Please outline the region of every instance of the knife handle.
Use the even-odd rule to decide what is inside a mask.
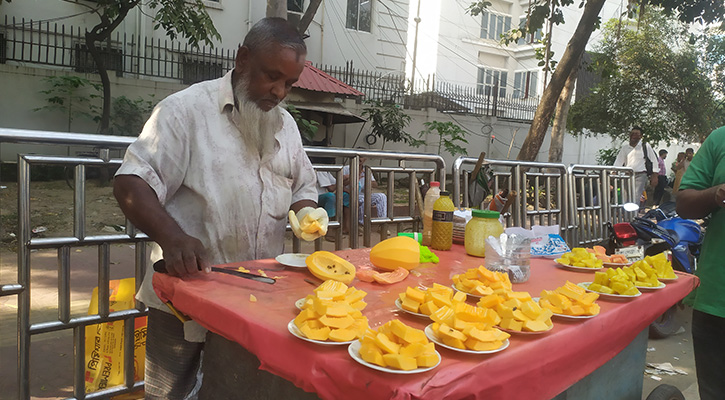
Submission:
[[[168,273],[167,269],[166,268],[165,261],[164,259],[160,259],[153,264],[153,268],[155,272],[164,273]]]

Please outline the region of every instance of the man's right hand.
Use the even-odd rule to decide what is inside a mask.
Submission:
[[[169,275],[182,277],[203,271],[207,273],[211,271],[211,267],[207,261],[204,247],[201,241],[182,232],[178,237],[170,238],[159,243],[162,249],[167,272]]]

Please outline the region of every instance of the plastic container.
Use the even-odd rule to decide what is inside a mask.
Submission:
[[[403,236],[410,237],[421,243],[422,239],[422,233],[418,232],[400,232],[396,235],[399,236]]]
[[[485,257],[485,239],[490,236],[498,237],[505,231],[499,220],[500,213],[495,211],[472,209],[472,219],[466,224],[465,231],[464,242],[466,253],[472,256],[481,257]]]
[[[437,250],[450,250],[452,245],[453,227],[453,214],[455,207],[449,196],[449,192],[445,191],[441,191],[439,199],[434,204],[432,216],[432,228],[431,243],[430,247]]]
[[[485,268],[494,271],[503,271],[507,272],[512,283],[522,283],[528,281],[530,275],[531,239],[516,235],[510,235],[502,234],[498,238],[490,237],[485,240]]]
[[[440,183],[436,181],[432,181],[429,188],[426,193],[424,201],[423,226],[422,237],[422,244],[430,247],[432,234],[432,221],[433,207],[435,202],[440,196]]]

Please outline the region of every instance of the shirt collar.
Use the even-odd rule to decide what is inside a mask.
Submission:
[[[219,83],[218,102],[219,110],[223,113],[227,107],[227,106],[234,107],[234,97],[232,81],[232,76],[233,70],[229,70],[220,80]]]

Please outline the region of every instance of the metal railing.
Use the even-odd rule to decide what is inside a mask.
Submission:
[[[123,152],[136,138],[127,137],[36,131],[0,128],[0,143],[50,144],[73,147],[86,146],[98,149],[98,157],[18,155],[18,276],[16,282],[0,283],[0,297],[14,295],[18,298],[17,321],[18,358],[17,365],[19,399],[30,399],[30,370],[31,336],[43,333],[65,330],[73,330],[74,362],[73,394],[76,399],[102,398],[133,391],[143,386],[143,381],[134,381],[134,320],[146,315],[147,310],[141,302],[134,309],[109,312],[110,245],[122,243],[135,244],[135,262],[134,273],[137,291],[147,268],[146,243],[150,238],[137,231],[127,220],[124,233],[108,235],[88,235],[85,226],[86,217],[85,198],[87,167],[115,167],[121,164],[121,158],[109,158],[111,150]],[[442,157],[432,154],[408,153],[313,147],[305,149],[309,156],[328,157],[340,157],[350,160],[350,201],[351,223],[350,247],[359,248],[358,227],[358,210],[360,198],[358,191],[359,159],[394,161],[397,165],[389,167],[364,165],[366,181],[362,195],[364,207],[363,224],[365,246],[370,246],[371,227],[403,223],[419,223],[419,218],[414,214],[416,185],[420,176],[435,179],[444,176],[446,167]],[[54,165],[74,168],[73,233],[65,236],[49,238],[37,238],[31,236],[30,168],[37,165]],[[85,328],[90,325],[115,321],[124,321],[124,385],[85,394]],[[32,293],[30,278],[32,269],[30,252],[39,249],[56,249],[58,256],[58,318],[33,323],[30,318]],[[77,266],[71,263],[71,248],[94,246],[98,248],[98,314],[71,317],[71,273]],[[387,175],[388,216],[384,218],[371,218],[371,173]],[[409,180],[408,208],[410,215],[393,215],[393,203],[396,175],[405,174]],[[324,165],[315,169],[335,172],[337,176],[337,192],[342,193],[342,165]],[[330,226],[337,238],[336,249],[343,246],[339,229],[343,212],[338,212]],[[294,237],[292,247],[299,250],[300,242]],[[412,165],[434,163],[434,168]],[[342,210],[342,196],[337,201],[338,210]],[[316,250],[321,247],[319,238],[315,244]]]
[[[601,241],[607,237],[607,223],[616,223],[631,219],[634,213],[624,211],[622,204],[634,201],[629,194],[633,193],[634,177],[632,168],[592,165],[573,165],[568,168],[561,164],[499,160],[485,160],[485,164],[492,170],[491,191],[494,196],[505,188],[510,191],[516,191],[517,195],[509,213],[503,214],[507,226],[530,227],[534,225],[559,225],[562,237],[571,245],[585,245]],[[464,166],[474,166],[478,158],[460,157],[454,163],[452,168],[453,180],[453,201],[456,206],[471,207],[469,199],[468,185],[470,173]]]

